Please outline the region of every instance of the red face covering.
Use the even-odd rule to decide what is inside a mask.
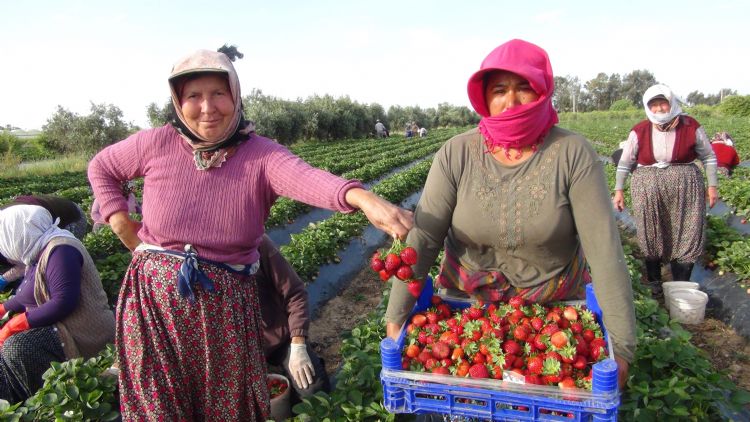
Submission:
[[[482,63],[480,69],[470,79],[468,85],[469,98],[476,112],[483,117],[479,124],[479,128],[484,137],[488,150],[493,151],[499,146],[507,152],[509,148],[518,149],[527,146],[536,147],[548,132],[558,121],[557,114],[552,105],[552,95],[554,91],[554,79],[548,55],[542,48],[522,40],[514,39],[499,46],[488,55]],[[490,117],[485,94],[485,75],[496,70],[505,70],[516,74],[526,79],[539,97],[536,101],[509,109],[497,116]]]

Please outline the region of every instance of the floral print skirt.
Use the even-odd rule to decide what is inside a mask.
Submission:
[[[121,412],[124,421],[262,421],[270,414],[270,401],[266,383],[266,366],[263,352],[258,299],[254,277],[241,275],[215,265],[200,263],[200,268],[214,283],[216,291],[210,294],[195,286],[196,302],[192,304],[177,292],[178,271],[183,261],[179,257],[153,252],[136,252],[125,276],[118,300],[116,342],[120,367]]]
[[[636,224],[639,245],[646,260],[675,261],[681,263],[695,263],[703,252],[705,241],[705,224],[706,192],[703,175],[695,164],[686,165],[672,165],[663,169],[652,167],[639,167],[633,174],[631,185],[631,193],[634,219]]]

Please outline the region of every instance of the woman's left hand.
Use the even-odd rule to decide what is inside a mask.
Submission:
[[[372,224],[392,237],[402,239],[406,236],[413,225],[413,212],[401,208],[389,202],[377,195],[364,189],[358,188],[353,188],[346,192],[346,201],[352,206],[361,209]]]
[[[716,203],[718,199],[718,191],[717,187],[713,186],[709,186],[707,191],[709,204],[709,208],[713,208]]]
[[[615,354],[614,358],[617,363],[618,367],[618,383],[620,390],[624,389],[624,388],[628,379],[629,363],[624,359],[616,355]]]

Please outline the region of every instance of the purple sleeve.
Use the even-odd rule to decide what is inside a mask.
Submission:
[[[49,256],[45,276],[50,297],[48,301],[40,306],[27,310],[27,317],[30,327],[34,328],[48,326],[53,324],[65,318],[75,310],[79,303],[81,288],[81,279],[83,260],[82,254],[73,246],[61,245],[52,250]]]
[[[127,200],[122,194],[121,181],[131,180],[143,176],[140,157],[140,143],[149,138],[150,131],[141,131],[120,142],[109,146],[99,152],[90,162],[88,168],[88,177],[94,192],[94,196],[99,206],[98,210],[100,219],[106,223],[110,216],[116,212],[128,210]]]
[[[359,180],[347,180],[323,170],[313,167],[283,147],[278,147],[274,153],[274,165],[269,168],[269,178],[276,193],[316,207],[348,213],[358,210],[346,202],[346,194],[349,189],[356,188],[365,188]]]

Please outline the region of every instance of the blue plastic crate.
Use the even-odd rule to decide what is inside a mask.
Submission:
[[[562,389],[552,386],[527,385],[498,380],[464,378],[401,370],[401,356],[405,335],[403,330],[397,342],[387,337],[380,344],[383,368],[381,377],[384,393],[384,405],[391,413],[411,413],[415,414],[436,413],[485,419],[495,421],[616,421],[620,398],[617,382],[617,364],[611,357],[593,365],[592,391]],[[422,293],[418,300],[413,313],[429,308],[432,294],[432,284],[429,278]],[[586,307],[595,313],[601,325],[601,311],[593,292],[593,287],[589,285],[586,292]],[[470,301],[443,299],[453,308],[469,307]],[[611,344],[607,335],[610,352],[612,357]]]

